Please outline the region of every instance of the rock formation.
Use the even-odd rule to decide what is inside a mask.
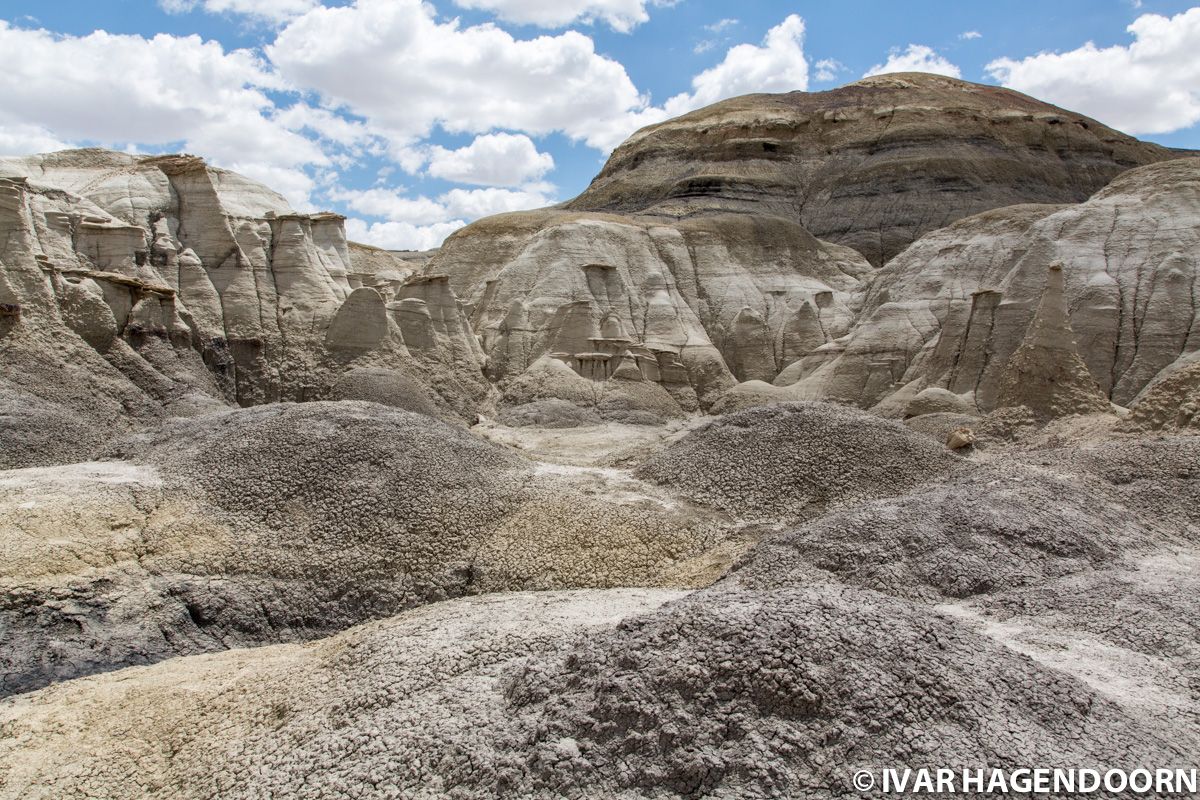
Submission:
[[[234,403],[244,405],[324,397],[340,373],[352,367],[388,368],[426,384],[446,413],[470,414],[487,391],[473,335],[464,337],[462,316],[452,298],[438,297],[440,326],[459,329],[449,340],[420,341],[420,354],[411,353],[400,331],[405,301],[414,290],[404,288],[416,264],[376,249],[348,245],[340,215],[294,213],[281,196],[258,184],[189,156],[136,157],[104,150],[78,150],[0,161],[0,230],[3,234],[0,325],[7,389],[94,419],[97,426],[119,430],[142,420]],[[9,465],[43,463],[34,453],[6,457]]]
[[[1200,350],[1183,354],[1169,366],[1165,368],[1133,400],[1128,424],[1130,428],[1171,429],[1200,429]]]
[[[924,234],[972,214],[1019,203],[1073,203],[1085,200],[1124,170],[1184,154],[1133,139],[1091,119],[1009,90],[928,74],[896,73],[868,78],[826,92],[750,95],[730,99],[639,131],[615,151],[588,190],[565,206],[571,210],[634,214],[672,220],[713,213],[772,214],[798,221],[816,237],[856,248],[878,267]]]
[[[1049,267],[1062,264],[1063,299],[1076,350],[1091,379],[1070,368],[1082,384],[1096,383],[1103,398],[1124,407],[1180,358],[1200,348],[1196,285],[1200,278],[1200,229],[1194,222],[1200,214],[1200,158],[1182,158],[1128,171],[1086,202],[1075,206],[1016,206],[971,217],[923,237],[889,263],[863,289],[860,314],[848,336],[816,350],[782,372],[774,387],[752,384],[739,387],[719,408],[779,398],[838,400],[900,416],[920,392],[937,387],[960,397],[965,408],[987,412],[1015,399],[1003,397],[1002,385],[1017,386],[1009,367],[1040,305],[1056,303],[1057,279],[1046,282]],[[1088,389],[1056,413],[1084,413],[1102,408]],[[1053,347],[1065,346],[1065,329],[1058,330]],[[1046,400],[1026,397],[1034,405]]]
[[[140,157],[89,149],[0,162],[0,800],[37,797],[855,797],[854,772],[887,768],[1192,767],[1200,757],[1200,328],[1200,163],[1011,92],[933,76],[886,75],[826,93],[737,98],[637,133],[583,196],[565,206],[478,220],[431,253],[390,252],[347,242],[337,214],[296,214],[271,190],[188,156]]]
[[[1055,263],[1050,266],[1039,303],[1022,342],[1004,366],[997,397],[997,405],[1001,407],[1024,406],[1045,419],[1073,413],[1103,412],[1108,409],[1108,402],[1078,353],[1075,336],[1070,324],[1064,299],[1062,264]]]
[[[488,374],[502,389],[544,358],[556,359],[593,384],[596,394],[628,392],[620,380],[649,383],[675,415],[707,407],[738,379],[773,377],[788,363],[845,332],[853,312],[847,305],[851,292],[871,269],[854,251],[816,240],[797,224],[782,219],[727,215],[698,222],[654,223],[623,217],[549,210],[502,215],[482,220],[451,236],[428,268],[448,276],[453,291],[466,303],[488,361]],[[534,398],[523,395],[508,404],[550,397],[586,402],[551,380]]]

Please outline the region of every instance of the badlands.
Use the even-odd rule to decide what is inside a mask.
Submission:
[[[428,253],[389,252],[348,241],[340,215],[298,213],[269,188],[188,155],[140,156],[87,148],[0,160],[0,798],[829,798],[862,796],[852,776],[892,768],[1200,768],[1200,154],[1137,141],[1094,120],[1005,89],[902,72],[823,92],[741,96],[641,130],[620,146],[584,194],[554,208],[482,218]]]

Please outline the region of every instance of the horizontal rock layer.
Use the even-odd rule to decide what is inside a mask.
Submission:
[[[565,206],[573,210],[615,212],[675,218],[715,212],[780,215],[801,222],[814,236],[856,248],[876,266],[887,261],[922,235],[968,215],[1012,204],[1081,202],[1126,169],[1182,154],[1131,138],[1086,117],[1009,90],[927,74],[899,73],[874,77],[825,92],[751,95],[730,99],[641,130],[618,148],[586,191]]]

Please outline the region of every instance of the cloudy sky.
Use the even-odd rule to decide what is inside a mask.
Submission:
[[[1093,116],[1129,133],[1174,146],[1200,148],[1200,5],[1154,0],[1010,0],[998,3],[869,1],[561,0],[4,0],[0,5],[0,156],[95,144],[144,153],[186,151],[264,181],[302,210],[333,209],[347,215],[352,238],[390,248],[434,248],[449,232],[482,215],[555,203],[581,192],[614,147],[640,127],[731,96],[756,91],[826,90],[881,71],[922,70],[1008,86]]]

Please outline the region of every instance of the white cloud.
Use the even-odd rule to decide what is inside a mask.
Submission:
[[[553,203],[552,187],[544,184],[533,184],[518,190],[495,188],[471,189],[453,189],[436,199],[424,196],[410,197],[404,195],[402,189],[375,188],[363,190],[336,188],[329,190],[328,198],[341,202],[358,213],[395,222],[405,222],[417,225],[447,222],[460,217],[470,220],[498,213],[544,207]]]
[[[433,8],[416,0],[359,0],[354,6],[318,8],[290,23],[266,49],[271,59],[290,82],[318,91],[333,106],[344,106],[366,119],[369,126],[406,147],[438,125],[453,133],[483,133],[500,128],[538,135],[558,131],[603,150],[615,144],[602,132],[645,111],[648,105],[620,63],[596,53],[591,39],[575,31],[521,41],[492,24],[462,27],[458,21],[436,22]]]
[[[528,136],[504,133],[494,133],[475,137],[471,144],[462,148],[451,150],[436,146],[431,148],[428,172],[431,176],[455,182],[489,186],[515,186],[539,179],[554,168],[554,159],[548,154],[539,152]]]
[[[961,70],[955,65],[926,45],[910,44],[904,52],[894,48],[885,63],[873,65],[862,77],[867,77],[880,74],[902,72],[920,72],[938,74],[956,78],[961,78]]]
[[[725,18],[704,26],[704,30],[714,34],[720,34],[729,29],[738,25],[740,21],[734,18]],[[716,39],[711,38],[699,41],[694,46],[692,51],[696,54],[701,54],[717,47],[720,42]]]
[[[0,125],[0,156],[20,156],[35,153],[47,152],[70,148],[70,144],[62,141],[45,129],[35,125],[21,124]]]
[[[386,249],[401,250],[427,250],[439,247],[446,237],[465,225],[465,221],[457,220],[425,226],[420,226],[402,222],[387,222],[371,223],[355,218],[348,218],[345,224],[347,236],[350,240]]]
[[[377,137],[363,122],[350,119],[329,110],[315,107],[301,103],[297,103],[275,114],[274,119],[289,130],[294,131],[309,130],[323,139],[347,148],[361,150],[382,143],[377,142]]]
[[[735,18],[725,18],[713,23],[705,26],[705,29],[714,33],[719,33],[727,29],[735,26],[739,24],[739,20]]]
[[[561,28],[576,22],[589,23],[603,21],[617,31],[628,32],[638,25],[649,20],[647,5],[673,5],[656,0],[453,0],[460,7],[492,12],[499,18],[508,22],[535,25],[546,28]]]
[[[536,185],[517,190],[509,190],[497,188],[475,189],[452,189],[440,198],[451,216],[474,219],[506,212],[542,208],[554,202],[548,186]]]
[[[443,239],[472,220],[495,214],[544,207],[554,202],[550,186],[535,184],[516,191],[498,188],[472,189],[453,189],[437,198],[404,196],[400,189],[330,190],[329,197],[345,203],[347,207],[361,214],[381,218],[381,222],[370,222],[355,218],[347,219],[347,236],[352,240],[390,249],[428,249],[439,246]]]
[[[217,14],[226,13],[243,15],[263,21],[277,23],[302,15],[318,5],[319,0],[159,0],[159,6],[168,13],[176,14],[189,12],[200,8],[209,13]]]
[[[521,40],[491,24],[464,27],[458,20],[439,22],[432,7],[417,0],[358,0],[351,6],[318,8],[289,24],[266,50],[282,76],[294,85],[318,91],[327,107],[345,109],[363,118],[369,128],[387,140],[389,156],[410,172],[418,172],[428,159],[428,149],[419,145],[437,126],[451,133],[489,134],[497,128],[537,136],[559,132],[607,153],[640,127],[738,94],[807,89],[809,68],[803,51],[804,21],[795,14],[769,31],[760,45],[740,44],[729,49],[720,63],[694,77],[691,89],[655,106],[639,92],[620,63],[595,52],[593,40],[576,31]]]
[[[981,38],[982,34],[976,30],[970,30],[959,34],[959,40],[973,40]]]
[[[0,127],[7,131],[42,131],[52,141],[30,141],[37,149],[64,141],[91,141],[119,147],[131,142],[155,147],[176,146],[203,155],[216,164],[255,174],[270,174],[287,184],[291,200],[302,202],[303,166],[328,164],[329,158],[316,143],[289,130],[272,117],[275,107],[263,90],[285,88],[277,76],[249,51],[226,51],[216,42],[203,42],[198,36],[178,37],[160,34],[150,39],[97,31],[84,37],[62,36],[45,31],[14,28],[0,20]]]
[[[838,74],[846,70],[848,68],[839,61],[832,59],[823,59],[816,62],[815,65],[817,71],[815,77],[818,82],[826,82],[834,80]]]
[[[666,115],[673,116],[734,96],[754,92],[779,92],[808,89],[808,63],[803,50],[805,26],[802,18],[793,13],[768,31],[761,45],[739,44],[729,49],[722,62],[694,77],[692,81],[693,92],[679,94],[669,99],[664,106]]]
[[[1194,8],[1170,18],[1154,14],[1142,15],[1126,28],[1135,40],[1129,45],[1098,48],[1091,42],[1066,53],[1042,53],[1019,60],[1000,58],[985,67],[992,77],[1005,86],[1092,116],[1131,134],[1164,133],[1185,128],[1200,121],[1200,13],[1200,8]]]
[[[403,196],[399,190],[380,188],[357,190],[335,188],[328,193],[329,199],[344,203],[349,208],[361,214],[385,219],[389,221],[410,223],[414,225],[424,225],[449,221],[453,216],[444,204],[424,196],[412,198]]]

